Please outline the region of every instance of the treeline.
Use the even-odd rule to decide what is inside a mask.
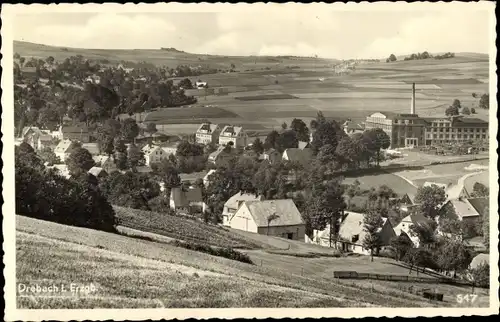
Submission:
[[[85,173],[67,180],[51,169],[47,169],[30,146],[24,143],[15,148],[15,190],[16,214],[64,224],[113,232],[115,223],[115,213],[110,204],[99,188],[96,178]]]
[[[434,56],[430,54],[426,51],[425,51],[421,53],[413,53],[403,59],[404,61],[419,60],[430,59],[432,58],[440,60],[443,59],[451,58],[455,57],[455,54],[451,52],[448,52],[440,55],[436,55]],[[397,57],[393,54],[391,54],[386,60],[387,63],[397,61]]]

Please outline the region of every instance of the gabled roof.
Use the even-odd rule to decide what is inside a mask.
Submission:
[[[55,153],[68,153],[71,148],[72,148],[73,144],[74,143],[70,140],[66,139],[67,140],[61,140],[54,150]]]
[[[293,161],[298,162],[302,164],[306,164],[309,163],[312,157],[312,153],[311,149],[307,148],[302,149],[296,148],[288,148],[290,149],[286,149],[283,153],[283,158],[284,160],[286,155],[289,161]]]
[[[33,132],[37,134],[41,134],[41,132],[39,128],[38,127],[28,126],[23,128],[21,136],[23,137],[28,134],[28,132],[32,131]]]
[[[81,147],[87,150],[92,154],[90,155],[98,155],[100,151],[99,152],[99,147],[97,143],[83,143]]]
[[[164,150],[160,147],[156,145],[152,145],[148,144],[143,147],[142,147],[141,151],[143,152],[145,156],[147,156],[154,152],[158,150],[162,150],[162,153]]]
[[[94,161],[96,164],[98,163],[102,165],[104,165],[109,159],[110,161],[110,157],[106,155],[96,155],[92,157]]]
[[[202,190],[198,187],[191,187],[185,190],[180,187],[176,187],[171,189],[171,193],[170,197],[174,202],[176,207],[185,207],[189,206],[193,202],[202,202]]]
[[[478,267],[481,264],[489,264],[489,254],[478,254],[477,256],[473,258],[470,264],[470,268],[474,269]]]
[[[455,211],[455,212],[459,218],[469,217],[480,216],[480,213],[469,203],[467,199],[459,199],[455,200],[449,200],[448,203],[451,204]]]
[[[485,197],[478,197],[476,198],[468,198],[467,200],[470,205],[482,216],[489,216],[489,213],[484,212],[488,209],[486,209],[489,205],[489,198]]]
[[[240,134],[240,133],[243,129],[242,127],[227,125],[222,129],[221,134],[221,135],[224,134],[228,134],[228,133],[235,137]]]
[[[294,203],[292,199],[282,199],[278,200],[249,201],[243,202],[248,208],[250,213],[258,227],[268,227],[268,218],[272,215],[277,215],[278,217],[269,223],[269,227],[281,226],[304,225],[301,215]]]
[[[302,149],[308,148],[310,147],[310,143],[308,142],[303,141],[299,141],[298,144],[298,149],[304,150]]]
[[[198,132],[205,131],[209,131],[207,132],[211,133],[215,131],[219,128],[217,124],[214,124],[205,123],[201,124],[197,131]]]
[[[93,167],[87,172],[95,176],[96,177],[97,177],[102,174],[106,174],[106,172],[103,168],[99,167],[95,167],[95,166]]]
[[[238,205],[240,201],[260,201],[264,199],[265,198],[261,195],[259,196],[254,194],[237,192],[238,193],[229,198],[225,203],[224,206],[230,209],[238,209]]]
[[[340,226],[339,233],[340,237],[349,238],[355,235],[361,235],[363,231],[363,223],[365,214],[348,211],[349,212],[345,212],[345,217]]]
[[[208,159],[213,161],[217,160],[217,159],[221,154],[225,153],[224,151],[226,147],[224,146],[219,146],[215,152],[210,153]]]

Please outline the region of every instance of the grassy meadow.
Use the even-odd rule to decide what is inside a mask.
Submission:
[[[40,281],[47,283],[76,283],[83,284],[94,283],[96,291],[78,297],[65,295],[53,296],[17,296],[18,308],[154,308],[237,307],[434,307],[442,305],[424,299],[420,296],[401,290],[400,286],[380,281],[380,285],[365,285],[352,281],[336,280],[331,276],[334,269],[359,269],[367,266],[367,257],[339,258],[328,257],[316,258],[303,258],[269,253],[257,250],[247,250],[255,264],[260,258],[264,262],[253,265],[193,251],[163,243],[132,238],[121,235],[62,225],[16,215],[17,283]],[[376,271],[400,271],[402,275],[407,270],[384,258],[377,258],[373,266]]]

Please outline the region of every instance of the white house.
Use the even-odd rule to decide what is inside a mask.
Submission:
[[[169,154],[163,149],[159,146],[149,144],[144,146],[141,150],[144,153],[145,163],[146,166],[150,166],[152,164],[161,162],[164,159],[168,158]]]
[[[365,248],[363,245],[364,240],[367,234],[364,228],[364,218],[365,214],[357,213],[348,211],[344,214],[344,218],[340,226],[338,236],[340,240],[337,245],[341,247],[343,251],[349,251],[360,254],[369,255],[371,250]],[[387,218],[383,218],[383,223],[377,232],[381,241],[381,249],[389,245],[391,241],[396,235],[396,234],[390,222]],[[320,243],[328,243],[329,229],[327,233],[320,236]]]
[[[305,224],[300,213],[294,203],[291,199],[282,199],[280,200],[245,201],[236,212],[229,220],[228,225],[232,228],[260,234],[280,237],[295,240],[303,241],[305,234]]]
[[[176,187],[171,189],[170,198],[170,208],[176,211],[186,212],[190,214],[195,213],[203,213],[206,209],[206,205],[203,201],[202,196],[202,190],[198,187],[190,187],[185,189],[181,187]]]
[[[196,132],[196,143],[204,144],[208,144],[213,143],[217,145],[220,132],[220,127],[216,124],[204,123],[200,125],[200,126]]]
[[[420,246],[419,245],[419,240],[417,236],[413,236],[410,227],[413,225],[427,224],[429,221],[427,218],[418,212],[416,212],[404,218],[395,228],[394,226],[394,230],[397,236],[400,236],[402,233],[407,235],[416,247]]]
[[[74,144],[71,140],[67,139],[60,141],[59,143],[54,150],[55,155],[59,157],[62,163],[63,162],[64,163],[67,158],[70,154],[74,146]]]
[[[231,142],[233,143],[233,148],[244,148],[247,144],[248,136],[242,127],[232,126],[228,125],[223,128],[219,136],[219,144],[224,146]]]
[[[264,196],[256,196],[255,194],[243,193],[239,192],[228,199],[224,205],[222,214],[223,218],[223,225],[228,226],[231,219],[242,204],[246,201],[259,201],[264,200]]]

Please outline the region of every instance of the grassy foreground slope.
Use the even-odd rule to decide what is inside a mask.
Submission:
[[[382,292],[376,288],[372,291],[348,281],[339,281],[329,277],[313,274],[305,276],[270,265],[252,265],[204,254],[165,244],[141,240],[104,232],[61,225],[16,215],[17,282],[42,281],[49,283],[95,283],[97,291],[79,298],[71,296],[48,297],[38,296],[17,297],[19,308],[61,308],[120,307],[124,308],[141,307],[319,307],[372,306],[409,307],[434,305],[415,295],[400,291],[396,288],[387,288]],[[278,262],[281,255],[274,255]],[[339,259],[331,258],[333,264]],[[296,258],[304,263],[306,259]]]

